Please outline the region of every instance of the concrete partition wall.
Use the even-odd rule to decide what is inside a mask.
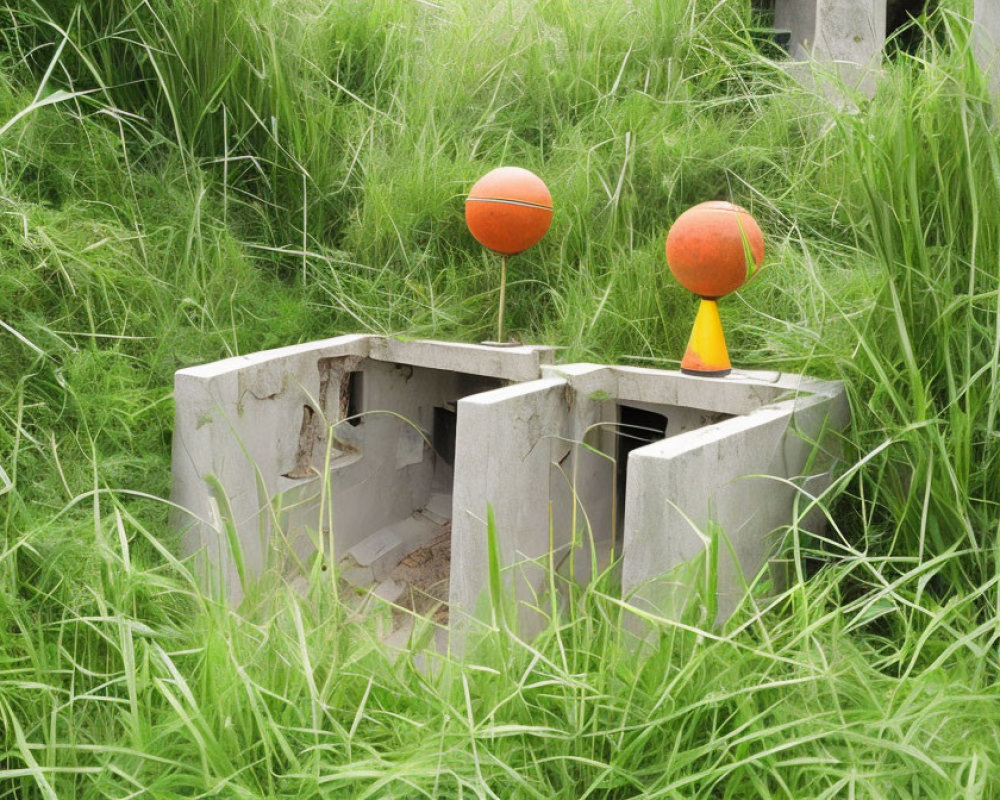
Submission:
[[[814,393],[766,405],[749,413],[634,451],[630,457],[630,477],[626,507],[623,594],[639,607],[665,617],[676,618],[691,597],[691,582],[704,579],[682,565],[709,566],[696,559],[706,554],[710,536],[718,536],[716,619],[729,617],[745,593],[746,582],[756,576],[772,556],[779,537],[796,518],[796,505],[800,510],[799,524],[806,530],[819,530],[824,521],[817,511],[807,515],[810,499],[828,488],[839,453],[839,432],[847,423],[847,408],[841,385],[811,382]],[[780,572],[771,577],[780,582]]]
[[[517,564],[523,565],[517,576],[505,575],[508,586],[513,578],[515,595],[521,605],[522,624],[531,625],[526,609],[545,572],[528,562],[546,555],[549,545],[548,509],[554,457],[568,407],[565,381],[549,379],[516,385],[459,400],[452,526],[450,604],[452,625],[476,614],[489,618],[481,604],[489,601],[487,516],[490,505],[493,509],[502,564],[506,569]]]
[[[591,542],[605,554],[611,549],[615,523],[615,470],[614,453],[615,401],[607,391],[614,375],[611,368],[588,364],[572,364],[544,370],[546,378],[465,398],[459,404],[452,528],[452,577],[449,596],[453,623],[460,625],[472,615],[484,616],[487,569],[487,508],[493,509],[505,582],[519,606],[519,623],[527,634],[536,629],[540,618],[530,610],[547,589],[549,559],[559,572],[568,572],[567,559],[575,557],[588,563]],[[575,521],[582,553],[570,553]]]
[[[623,591],[645,609],[674,616],[690,594],[690,584],[677,585],[676,568],[703,553],[710,519],[722,529],[737,557],[722,555],[716,602],[721,617],[731,613],[746,584],[773,555],[774,532],[791,523],[797,492],[815,493],[827,486],[837,451],[835,431],[847,424],[843,386],[774,373],[737,373],[725,379],[708,379],[651,369],[574,364],[542,367],[545,379],[460,400],[452,544],[452,624],[475,612],[487,588],[486,506],[493,506],[503,568],[521,606],[520,623],[534,629],[529,608],[546,585],[545,565],[552,539],[554,561],[561,560],[575,527],[589,564],[588,542],[596,542],[597,555],[613,547],[623,558]],[[650,412],[665,420],[661,440],[630,451],[623,422],[627,408]],[[589,569],[578,569],[577,576],[589,577]]]

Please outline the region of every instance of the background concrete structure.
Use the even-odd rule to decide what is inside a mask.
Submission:
[[[868,65],[876,61],[883,48],[886,36],[886,0],[775,0],[774,28],[791,31],[790,54],[796,61],[812,58],[823,61],[840,61],[860,65]]]
[[[1000,92],[1000,3],[996,0],[975,0],[974,13],[975,25],[973,35],[973,43],[980,66],[989,76],[991,86],[995,92]]]
[[[774,28],[791,32],[789,51],[792,59],[799,62],[810,61],[814,67],[793,69],[795,76],[804,82],[813,82],[832,99],[840,95],[840,84],[852,90],[858,90],[870,95],[874,93],[875,81],[886,37],[886,0],[775,0]]]
[[[831,100],[844,101],[840,84],[850,90],[859,90],[869,95],[874,94],[876,79],[887,36],[894,32],[888,28],[889,12],[895,10],[898,18],[905,21],[908,14],[917,15],[923,4],[903,3],[898,0],[895,6],[886,0],[774,0],[774,25],[777,30],[790,32],[789,55],[797,63],[789,68],[798,79],[823,91]],[[998,0],[974,0],[972,41],[979,65],[988,72],[993,90],[1000,92],[1000,8]]]
[[[401,342],[376,336],[349,336],[226,360],[177,372],[175,387],[174,498],[187,552],[202,552],[209,573],[234,602],[241,598],[245,584],[270,567],[288,576],[317,553],[338,563],[347,582],[394,601],[405,588],[390,579],[402,558],[420,548],[440,554],[450,519],[450,585],[446,591],[453,628],[480,614],[488,581],[487,508],[494,511],[502,568],[527,633],[538,619],[531,610],[546,587],[550,559],[564,574],[573,558],[583,581],[589,578],[591,558],[602,565],[621,553],[623,593],[650,610],[673,615],[690,592],[676,569],[702,554],[711,522],[724,532],[730,546],[720,549],[718,596],[707,605],[726,616],[773,551],[773,533],[792,522],[796,500],[823,489],[837,456],[835,431],[848,422],[842,386],[778,373],[739,373],[718,380],[653,369],[583,364],[553,365],[551,348],[499,348],[431,342]],[[585,546],[571,554],[573,538]]]

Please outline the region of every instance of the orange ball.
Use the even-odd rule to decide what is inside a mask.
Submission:
[[[480,243],[489,249],[505,255],[514,255],[529,248],[539,241],[549,228],[553,214],[553,204],[551,194],[543,181],[530,171],[517,167],[500,167],[486,174],[474,184],[466,201],[465,216],[469,230]]]
[[[755,268],[760,266],[764,257],[764,239],[758,224],[746,210],[729,202],[713,201],[696,205],[681,214],[670,229],[666,239],[666,258],[671,272],[684,287],[705,299],[715,299],[730,293],[744,284],[753,272],[747,268],[747,249],[755,262]]]

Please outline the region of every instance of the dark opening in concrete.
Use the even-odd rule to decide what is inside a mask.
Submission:
[[[346,377],[347,381],[347,389],[348,399],[346,411],[348,424],[354,427],[361,425],[363,421],[362,413],[363,409],[363,373],[359,371],[348,372]]]
[[[616,439],[616,467],[617,529],[621,530],[624,522],[625,498],[629,453],[638,448],[665,438],[669,419],[664,415],[646,409],[620,404],[618,408],[618,425]]]
[[[434,451],[446,464],[453,467],[455,455],[457,427],[457,413],[444,407],[434,407],[432,442]]]
[[[933,11],[937,5],[937,0],[888,0],[886,12],[886,53],[891,56],[901,53],[913,54],[919,49],[924,37],[924,32],[920,24],[921,18]]]

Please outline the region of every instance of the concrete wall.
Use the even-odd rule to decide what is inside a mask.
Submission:
[[[858,90],[873,96],[886,34],[887,0],[775,0],[774,28],[791,32],[789,48],[791,59],[800,62],[811,61],[810,65],[794,65],[789,68],[795,76],[805,83],[815,86],[832,100],[843,101],[840,83],[850,90]],[[1000,93],[1000,55],[1000,3],[996,0],[974,0],[973,45],[980,67],[989,73],[992,88]]]
[[[691,598],[691,583],[705,578],[682,568],[704,554],[713,530],[719,535],[717,593],[713,600],[720,620],[730,615],[744,593],[746,581],[755,577],[773,554],[777,533],[792,522],[797,499],[804,513],[810,497],[822,492],[828,486],[839,451],[835,432],[847,423],[846,403],[839,385],[815,384],[816,393],[761,407],[752,412],[651,445],[631,453],[626,504],[623,593],[642,609],[673,618]],[[803,527],[816,526],[816,514],[799,522]]]
[[[348,336],[281,350],[253,354],[179,371],[175,376],[175,411],[172,501],[178,506],[173,523],[184,532],[183,547],[185,553],[202,552],[213,583],[235,600],[242,594],[237,558],[233,554],[227,530],[239,541],[246,577],[259,574],[267,560],[272,527],[271,498],[298,485],[297,481],[282,476],[296,468],[304,404],[310,404],[319,412],[321,373],[316,364],[322,359],[366,357],[368,350],[368,336]]]
[[[317,549],[319,532],[328,537],[338,557],[375,531],[405,518],[427,504],[436,473],[451,486],[450,467],[438,459],[432,448],[436,408],[454,412],[458,398],[497,387],[501,379],[359,358],[349,365],[362,380],[360,416],[346,422],[346,405],[322,404],[325,414],[317,428],[309,471],[297,476],[298,484],[282,493],[280,501],[285,512],[279,515],[275,529],[290,537],[289,547],[301,561]]]
[[[973,36],[973,43],[978,61],[983,70],[987,72],[994,92],[1000,92],[1000,3],[995,0],[975,0],[974,13],[975,26]]]
[[[789,46],[791,58],[798,62],[810,61],[809,65],[791,67],[794,75],[805,84],[814,86],[831,100],[838,103],[851,101],[843,93],[843,89],[873,95],[886,35],[886,0],[775,0],[775,27],[792,32]]]
[[[518,601],[522,626],[533,626],[528,608],[536,592],[541,591],[545,573],[540,563],[549,551],[549,498],[561,444],[559,438],[569,407],[565,381],[547,378],[504,388],[459,400],[458,428],[453,503],[450,600],[451,624],[460,627],[470,614],[489,620],[487,522],[488,505],[493,507],[503,567],[520,566],[515,575],[508,570],[504,580]]]
[[[282,568],[286,558],[304,558],[319,545],[342,552],[387,523],[405,517],[427,499],[438,463],[425,438],[432,432],[434,408],[453,405],[464,393],[483,391],[505,381],[537,378],[541,364],[552,361],[551,348],[497,348],[429,342],[403,342],[370,336],[347,336],[224,360],[179,371],[175,377],[175,424],[173,448],[173,501],[177,506],[175,525],[184,532],[183,546],[185,553],[201,552],[211,581],[235,603],[242,595],[240,572],[249,580],[269,567]],[[363,417],[357,427],[346,422],[349,374],[362,374]]]
[[[843,61],[867,65],[879,56],[886,37],[886,0],[775,0],[775,28],[791,31],[790,53],[793,58],[801,60],[812,57],[825,61]]]

